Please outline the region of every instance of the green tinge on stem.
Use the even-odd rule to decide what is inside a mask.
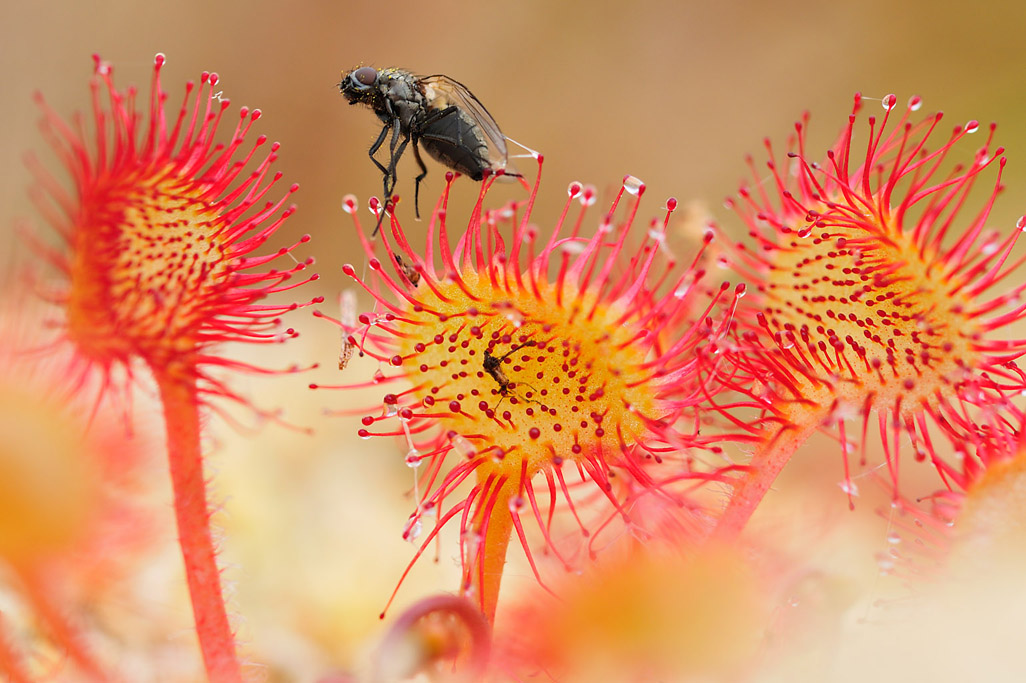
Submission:
[[[805,427],[788,424],[766,434],[759,444],[748,465],[748,469],[734,491],[712,534],[712,539],[718,542],[730,542],[738,538],[777,477],[794,453],[820,426],[817,420]]]
[[[165,413],[170,473],[172,481],[177,526],[198,639],[208,677],[215,683],[235,683],[243,680],[234,639],[226,612],[210,527],[210,519],[200,443],[199,408],[194,375],[188,367],[176,366],[155,371]]]

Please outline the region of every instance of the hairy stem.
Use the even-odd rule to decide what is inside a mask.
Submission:
[[[226,612],[210,527],[210,514],[207,501],[200,440],[199,411],[194,374],[187,368],[155,370],[165,413],[170,471],[172,482],[177,526],[198,639],[208,677],[215,683],[233,683],[243,681],[235,644]]]
[[[758,446],[741,481],[735,485],[734,491],[711,537],[718,542],[731,542],[739,536],[783,468],[800,445],[804,443],[819,426],[818,421],[811,421],[811,426],[801,427],[789,424],[766,434]]]

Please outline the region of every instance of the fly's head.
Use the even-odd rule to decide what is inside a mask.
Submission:
[[[378,109],[383,95],[378,85],[380,71],[369,66],[363,66],[344,73],[338,86],[341,94],[352,104],[364,104],[376,110]]]

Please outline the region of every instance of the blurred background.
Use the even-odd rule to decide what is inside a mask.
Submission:
[[[354,192],[363,202],[382,187],[365,153],[380,128],[369,110],[346,106],[336,87],[342,70],[361,65],[400,66],[421,74],[444,73],[464,83],[483,101],[507,135],[546,154],[545,182],[538,219],[552,221],[568,181],[615,187],[626,172],[647,182],[653,213],[666,196],[707,201],[716,211],[744,173],[743,155],[760,152],[764,135],[782,141],[804,109],[813,112],[813,142],[829,143],[844,122],[854,92],[877,98],[894,92],[902,104],[914,93],[924,97],[924,111],[944,110],[952,124],[973,118],[1000,124],[997,138],[1011,150],[1007,179],[1010,188],[1021,187],[1026,167],[1017,157],[1026,133],[1023,70],[1026,59],[1018,40],[1026,9],[1017,3],[899,2],[868,0],[855,6],[800,0],[774,2],[552,2],[521,0],[494,5],[460,1],[363,3],[183,2],[174,6],[116,1],[81,3],[3,3],[0,85],[4,96],[0,198],[9,219],[33,214],[24,195],[29,176],[19,161],[26,150],[41,148],[32,93],[40,90],[59,114],[86,108],[93,52],[114,64],[116,83],[148,90],[153,53],[166,53],[165,83],[174,103],[182,83],[206,70],[219,72],[224,93],[235,104],[264,109],[260,131],[283,143],[279,168],[301,185],[300,211],[289,230],[314,233],[326,286],[338,282],[337,265],[346,258],[338,209],[342,195]],[[442,188],[444,171],[432,164],[422,198],[429,204]],[[412,200],[413,160],[406,159],[397,191]],[[995,222],[1020,215],[1026,203],[999,203]],[[476,195],[467,182],[456,195]]]
[[[298,211],[276,238],[282,245],[307,232],[320,281],[301,296],[325,295],[328,314],[342,286],[341,264],[361,261],[340,202],[347,193],[365,201],[381,192],[381,179],[365,153],[380,129],[371,111],[346,105],[336,89],[342,71],[360,65],[399,66],[421,74],[445,73],[470,87],[509,136],[545,154],[546,163],[535,221],[544,226],[555,221],[573,179],[612,191],[626,172],[645,180],[647,214],[657,214],[666,196],[701,203],[720,223],[734,224],[721,202],[745,175],[744,154],[762,155],[763,136],[782,144],[804,109],[812,112],[811,154],[817,157],[845,123],[855,91],[870,97],[922,95],[925,111],[944,110],[950,127],[969,119],[999,122],[997,141],[1008,148],[1007,190],[991,217],[992,226],[1008,230],[1026,209],[1026,50],[1021,49],[1026,3],[866,0],[855,5],[811,0],[691,2],[553,2],[538,0],[484,3],[467,0],[285,3],[272,1],[147,3],[97,0],[58,3],[4,2],[0,8],[0,91],[5,97],[0,142],[1,269],[9,270],[31,255],[14,236],[18,225],[42,226],[25,192],[31,181],[22,156],[32,149],[62,178],[38,131],[33,92],[40,91],[59,115],[88,111],[93,52],[113,64],[116,85],[136,84],[147,98],[155,52],[167,54],[163,82],[174,110],[187,79],[215,70],[233,106],[261,107],[265,115],[254,129],[283,144],[276,168],[301,186]],[[357,667],[382,628],[377,615],[414,549],[399,538],[411,504],[402,494],[413,483],[397,446],[354,438],[360,407],[376,405],[380,392],[309,392],[306,383],[360,381],[374,370],[355,361],[343,377],[336,368],[338,330],[302,311],[289,321],[303,336],[281,348],[231,350],[264,366],[322,363],[316,372],[274,380],[236,376],[232,385],[264,407],[284,406],[286,419],[317,431],[313,437],[271,425],[233,427],[211,420],[211,466],[224,534],[227,575],[242,639],[275,678],[306,680],[335,668]],[[816,535],[815,552],[871,584],[886,530],[865,504],[859,533],[830,541]],[[797,504],[821,528],[827,519],[849,517],[836,458],[804,461],[786,482],[822,478],[824,494]],[[421,562],[400,594],[399,607],[429,592],[456,589],[456,564],[443,549],[440,563]],[[401,221],[412,226],[413,156],[400,165]],[[420,204],[428,211],[443,186],[444,169],[431,161]],[[476,197],[477,186],[463,179],[454,186],[454,204],[468,208]],[[496,201],[518,195],[513,184],[496,190]],[[170,595],[151,598],[187,610]],[[356,417],[326,415],[326,411],[349,409]],[[533,176],[532,161],[519,167]]]

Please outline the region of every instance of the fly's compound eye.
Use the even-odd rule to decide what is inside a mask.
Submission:
[[[372,67],[366,66],[355,70],[350,75],[350,80],[354,87],[359,90],[364,90],[368,89],[374,85],[377,79],[378,71]]]

